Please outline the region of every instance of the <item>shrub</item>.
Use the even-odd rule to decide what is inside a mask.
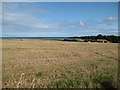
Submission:
[[[76,77],[75,78],[71,77],[72,78],[65,77],[64,79],[57,81],[54,85],[55,88],[76,88],[80,87],[81,82],[80,78]]]
[[[89,87],[89,82],[90,82],[88,78],[84,79],[82,79],[81,82],[84,87],[87,88]]]
[[[94,84],[95,84],[97,88],[115,88],[113,84],[113,78],[111,74],[99,74],[101,75],[96,75],[92,77],[92,80]]]
[[[40,71],[36,73],[36,76],[41,77],[43,73],[43,71]]]
[[[95,88],[101,88],[103,90],[107,89],[105,88],[115,89],[116,88],[114,84],[113,78],[111,74],[98,74],[94,75],[90,78],[86,77],[86,78],[72,77],[66,77],[61,80],[60,80],[55,83],[54,83],[52,87],[55,88],[91,88],[91,84],[90,84],[92,81],[92,87]]]

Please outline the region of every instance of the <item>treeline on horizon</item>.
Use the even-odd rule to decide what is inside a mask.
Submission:
[[[99,34],[96,36],[83,36],[79,37],[75,36],[76,37],[70,37],[70,38],[83,39],[87,40],[91,40],[104,39],[108,40],[109,42],[116,43],[120,43],[120,36],[110,35],[105,35]]]

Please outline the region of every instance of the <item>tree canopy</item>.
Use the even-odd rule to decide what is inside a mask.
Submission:
[[[73,37],[69,37],[72,38],[77,38],[90,40],[93,39],[91,40],[101,39],[105,39],[109,41],[110,42],[115,43],[119,43],[120,41],[120,36],[109,35],[105,35],[99,34],[96,36],[87,36],[75,37],[77,36]]]

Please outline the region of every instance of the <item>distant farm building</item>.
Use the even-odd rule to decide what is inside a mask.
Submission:
[[[76,38],[66,38],[68,39],[64,39],[64,41],[68,41],[81,42],[95,42],[104,43],[108,43],[109,41],[105,39],[84,39],[78,38],[80,39]]]
[[[109,41],[105,39],[99,39],[95,40],[91,40],[88,42],[95,42],[104,43],[108,43]]]
[[[94,42],[105,43],[109,43],[109,41],[105,39],[86,39],[84,40],[83,38],[83,42]]]
[[[108,43],[108,40],[104,39],[97,39],[98,42],[104,43]]]
[[[75,39],[80,42],[85,42],[85,39]]]

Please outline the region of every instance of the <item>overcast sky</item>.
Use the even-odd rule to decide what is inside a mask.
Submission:
[[[53,2],[44,2],[46,3],[40,2],[35,3],[33,2],[13,2],[6,2],[2,3],[2,16],[3,14],[2,21],[2,27],[3,27],[2,31],[3,36],[7,36],[20,37],[18,36],[25,37],[59,37],[74,36],[93,35],[103,34],[106,35],[117,35],[118,33],[118,3],[116,2],[104,2],[100,3],[96,2],[92,3],[88,2],[87,3],[83,2],[61,2],[57,3]]]

